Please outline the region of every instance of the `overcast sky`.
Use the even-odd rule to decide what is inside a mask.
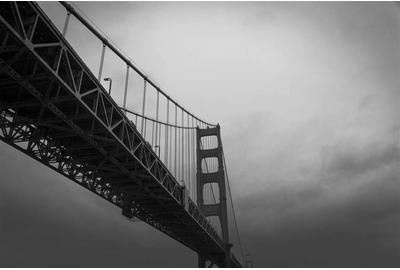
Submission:
[[[262,267],[337,267],[400,266],[400,6],[389,2],[316,3],[216,2],[162,2],[80,2],[76,4],[124,51],[171,96],[206,120],[220,123],[238,221],[245,252],[251,253],[255,266]],[[130,222],[112,205],[1,142],[0,147],[0,266],[189,266],[197,266],[196,254],[142,222]],[[93,70],[99,60],[101,44],[93,45],[73,20],[67,37]],[[109,58],[104,72],[115,78],[115,100],[122,101],[124,66]],[[58,26],[62,25],[66,14],[57,2],[40,4]],[[131,97],[127,106],[134,106],[136,101]]]

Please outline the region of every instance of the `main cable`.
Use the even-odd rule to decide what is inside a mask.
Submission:
[[[237,223],[236,214],[233,202],[232,196],[229,179],[225,158],[225,157],[222,145],[222,140],[221,143],[222,153],[225,170],[225,174],[227,182],[229,194],[230,194],[230,200],[232,208],[233,215],[235,227],[238,238],[239,245],[242,259],[243,264],[245,262],[243,249],[242,247],[241,240],[239,232]]]

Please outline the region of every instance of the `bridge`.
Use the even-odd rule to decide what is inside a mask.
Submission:
[[[239,238],[222,143],[220,126],[206,122],[179,104],[155,83],[109,40],[80,12],[70,4],[61,2],[65,15],[65,22],[62,29],[58,29],[36,2],[0,2],[0,139],[15,148],[120,208],[123,216],[141,220],[198,253],[198,266],[241,267],[241,262],[235,257],[229,232],[229,221],[234,223]],[[94,35],[101,44],[101,52],[97,71],[91,70],[66,38],[71,17],[75,19]],[[106,51],[114,54],[126,65],[123,102],[119,105],[112,96],[111,88],[107,91],[102,85],[104,61]],[[127,107],[127,101],[133,92],[141,96],[137,107]],[[228,220],[228,205],[232,206],[233,219]],[[238,237],[242,258],[243,253]],[[136,84],[131,84],[133,77]]]

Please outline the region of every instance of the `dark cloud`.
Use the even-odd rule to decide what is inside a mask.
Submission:
[[[240,215],[242,220],[251,220],[254,225],[244,232],[243,238],[258,248],[252,251],[259,264],[276,267],[398,267],[400,262],[400,196],[400,159],[398,145],[389,142],[378,145],[370,145],[362,150],[354,150],[354,145],[339,145],[332,147],[323,181],[318,185],[313,184],[281,185],[272,189],[262,191],[250,199],[241,201]]]
[[[343,144],[337,145],[329,149],[325,149],[325,150],[334,152],[328,157],[327,166],[328,173],[334,174],[336,178],[346,179],[350,179],[361,174],[366,174],[372,171],[378,170],[383,166],[392,166],[393,164],[398,165],[400,161],[400,148],[395,141],[388,144],[385,141],[380,143],[376,143],[365,145],[360,148],[360,145]]]
[[[295,211],[283,217],[277,217],[279,220],[267,219],[275,224],[271,229],[263,229],[259,228],[250,232],[246,232],[244,236],[247,241],[254,242],[258,249],[252,251],[257,258],[260,265],[267,265],[273,267],[370,267],[398,267],[399,263],[400,231],[399,233],[400,217],[399,181],[396,175],[391,178],[379,179],[382,183],[360,187],[359,195],[356,193],[340,202],[336,202],[331,205],[320,205],[316,202],[310,205],[305,198],[302,202],[305,206],[301,211]],[[271,227],[266,222],[265,227]],[[323,198],[319,202],[323,204]],[[258,215],[264,215],[260,211]],[[382,190],[383,185],[387,187]]]

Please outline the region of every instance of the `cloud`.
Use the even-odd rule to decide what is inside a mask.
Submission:
[[[398,255],[400,251],[400,199],[398,195],[400,191],[400,159],[398,146],[391,141],[377,145],[368,145],[360,149],[358,144],[350,144],[337,145],[327,152],[327,164],[323,178],[288,184],[284,183],[273,188],[261,191],[250,199],[239,202],[241,220],[249,220],[253,225],[243,232],[243,238],[257,248],[252,250],[253,256],[258,258],[259,265],[272,267],[395,267],[399,265]]]
[[[361,147],[358,145],[353,145],[345,144],[337,145],[326,151],[334,151],[328,158],[328,166],[327,170],[334,174],[336,178],[348,179],[365,174],[369,173],[369,172],[378,170],[383,166],[387,166],[398,165],[400,160],[400,149],[396,142],[387,143],[365,145]]]
[[[256,266],[319,266],[323,267],[356,266],[372,267],[399,266],[399,221],[399,171],[400,99],[399,8],[392,3],[181,3],[82,3],[77,4],[97,24],[173,97],[192,111],[210,121],[221,123],[224,148],[245,252],[251,252]],[[196,254],[146,225],[127,223],[118,210],[65,179],[0,143],[0,235],[4,236],[0,242],[1,263],[8,266],[195,266]],[[98,72],[101,44],[86,36],[72,19],[67,36],[94,73]],[[113,94],[119,103],[123,97],[125,67],[107,49],[104,73],[114,78]],[[132,74],[128,98],[128,107],[141,106],[142,83]],[[39,2],[61,28],[65,18],[63,9],[49,8],[60,4],[53,2]]]

